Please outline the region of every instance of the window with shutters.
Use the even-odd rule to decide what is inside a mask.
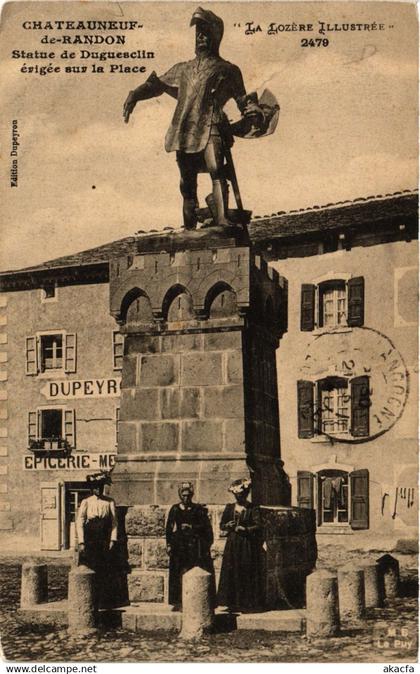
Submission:
[[[369,529],[369,474],[367,469],[356,470],[349,473],[345,471],[327,468],[314,473],[307,471],[298,471],[297,478],[297,501],[299,507],[316,509],[318,527],[324,528],[342,526],[349,526],[353,529]]]
[[[76,334],[63,331],[45,331],[26,338],[26,374],[31,375],[39,375],[52,376],[58,372],[64,372],[69,373],[76,372]]]
[[[69,409],[62,406],[55,407],[41,407],[34,411],[28,412],[28,448],[35,452],[40,451],[55,451],[66,452],[75,447],[75,414],[73,409]]]
[[[303,380],[297,381],[298,421],[298,438],[311,438],[322,435],[344,439],[369,437],[370,397],[371,393],[369,377],[365,375],[351,379],[343,377],[328,377],[315,382]]]
[[[364,325],[364,278],[360,277],[353,278],[324,280],[317,284],[302,284],[301,291],[301,331],[312,331],[319,328],[329,328],[334,329],[346,327],[359,327]]]
[[[112,342],[113,364],[113,370],[122,370],[124,351],[124,342],[125,336],[117,330],[114,330],[112,334]]]

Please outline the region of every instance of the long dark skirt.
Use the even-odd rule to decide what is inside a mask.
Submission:
[[[110,604],[111,600],[109,596],[110,580],[115,574],[115,552],[109,550],[111,530],[111,524],[109,518],[101,518],[97,517],[85,522],[84,529],[85,547],[79,558],[79,564],[84,564],[95,572],[95,603],[98,608],[105,608]]]
[[[192,536],[186,536],[181,533],[173,535],[172,546],[169,563],[169,604],[178,605],[182,605],[182,577],[185,572],[196,566],[200,567],[212,574],[212,584],[211,591],[213,604],[215,595],[215,583],[213,562],[210,555],[210,550],[202,542],[199,538]]]
[[[263,608],[264,602],[264,597],[262,573],[263,555],[258,537],[242,533],[230,532],[227,537],[222,563],[217,599],[219,605],[244,611],[259,610]]]

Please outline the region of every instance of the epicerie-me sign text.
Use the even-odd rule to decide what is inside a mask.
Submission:
[[[49,381],[41,388],[40,393],[49,399],[69,399],[92,398],[117,397],[120,396],[121,377],[98,379],[82,380],[61,380]]]
[[[116,454],[106,453],[81,453],[63,457],[37,456],[27,455],[23,457],[25,470],[89,470],[93,469],[98,470],[109,470],[114,466],[116,458]]]

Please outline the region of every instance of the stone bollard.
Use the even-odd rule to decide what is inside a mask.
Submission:
[[[380,576],[378,564],[376,562],[368,561],[358,565],[363,570],[364,576],[365,600],[366,608],[378,608],[383,606],[383,589],[382,580]]]
[[[68,579],[68,628],[70,632],[81,634],[87,634],[95,630],[96,618],[94,589],[95,581],[95,572],[82,565],[71,569]]]
[[[22,565],[21,588],[21,598],[20,607],[25,608],[48,601],[48,570],[46,564],[38,564],[31,562],[29,562]]]
[[[306,633],[308,637],[323,637],[334,636],[338,634],[340,630],[338,586],[337,577],[334,572],[323,570],[313,572],[306,578]]]
[[[340,619],[352,622],[358,622],[362,620],[365,613],[365,599],[364,574],[362,569],[353,564],[349,564],[342,567],[338,570],[338,578],[339,600]]]
[[[385,554],[377,560],[380,576],[382,578],[384,594],[386,599],[398,597],[399,593],[399,585],[400,581],[399,564],[398,560],[391,555]]]
[[[210,573],[198,567],[194,567],[183,575],[182,580],[182,629],[180,635],[181,639],[200,639],[204,632],[211,630],[214,613],[211,600],[211,582],[212,578]]]

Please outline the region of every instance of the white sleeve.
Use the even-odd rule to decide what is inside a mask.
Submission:
[[[115,503],[112,499],[110,505],[110,511],[112,520],[111,541],[117,541],[117,533],[118,535],[117,526],[117,521]]]

